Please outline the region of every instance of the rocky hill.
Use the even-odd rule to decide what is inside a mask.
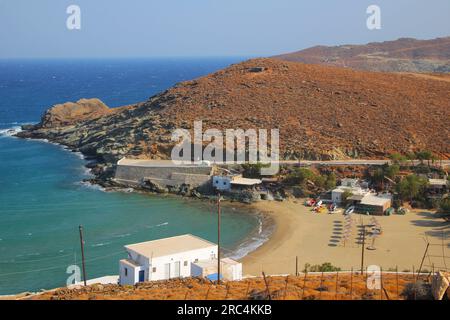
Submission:
[[[403,38],[393,41],[389,41],[378,43],[371,43],[364,45],[345,45],[329,47],[325,46],[317,46],[300,51],[281,55],[274,57],[281,60],[346,67],[363,70],[393,72],[450,72],[450,37],[427,40],[419,40],[408,38]]]
[[[99,107],[107,113],[103,116],[94,111],[90,117],[85,112],[79,121],[73,122],[74,109],[70,111],[69,121],[56,117],[54,108],[49,110],[37,126],[26,126],[18,136],[32,138],[45,138],[68,146],[98,159],[108,167],[123,156],[138,158],[168,158],[173,144],[170,140],[172,131],[177,128],[192,129],[194,120],[203,120],[203,129],[212,128],[225,129],[276,128],[280,129],[281,157],[287,159],[330,159],[359,158],[383,158],[394,152],[406,153],[414,150],[429,149],[441,158],[448,158],[450,154],[448,118],[450,120],[450,76],[379,73],[355,71],[349,69],[282,61],[274,59],[253,59],[198,79],[181,83],[141,103],[112,111]]]

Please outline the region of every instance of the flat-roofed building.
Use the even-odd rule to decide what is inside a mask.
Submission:
[[[150,281],[192,276],[193,264],[201,262],[206,264],[217,259],[218,246],[211,242],[190,234],[178,236],[128,245],[125,248],[128,254],[128,258],[120,260],[119,265],[119,283],[122,285],[130,284],[132,285],[139,282]]]

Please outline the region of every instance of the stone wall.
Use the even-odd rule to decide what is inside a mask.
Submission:
[[[139,185],[145,181],[152,181],[164,186],[172,186],[185,184],[195,188],[206,184],[210,184],[213,168],[204,166],[180,166],[166,167],[158,166],[154,167],[144,166],[117,165],[115,176],[115,180],[120,183],[132,186]]]

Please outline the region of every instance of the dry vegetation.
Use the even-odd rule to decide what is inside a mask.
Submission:
[[[114,300],[118,299],[131,300],[219,300],[253,300],[268,299],[265,283],[262,277],[246,279],[242,281],[226,282],[221,285],[214,284],[204,279],[194,278],[142,283],[135,286],[101,285],[95,285],[73,289],[64,288],[29,297],[26,299],[43,300]],[[271,299],[278,300],[356,300],[366,299],[371,300],[392,300],[405,299],[401,294],[406,285],[415,281],[412,274],[408,275],[391,273],[382,275],[383,290],[367,290],[366,285],[366,275],[343,273],[333,273],[322,276],[318,274],[308,274],[305,281],[305,275],[283,277],[281,276],[267,277]]]

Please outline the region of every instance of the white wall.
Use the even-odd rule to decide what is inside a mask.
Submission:
[[[218,190],[225,191],[229,191],[231,188],[231,178],[227,176],[214,176],[213,179],[213,187],[217,189]]]
[[[180,262],[180,277],[191,277],[191,264],[197,260],[204,260],[211,259],[211,257],[217,257],[217,245],[211,247],[188,251],[179,253],[168,256],[153,258],[151,262],[150,269],[150,275],[149,280],[163,280],[168,279],[165,268],[166,264],[170,264],[170,278],[174,278],[178,276],[175,272],[176,267],[175,266],[176,262]],[[156,272],[153,272],[153,268],[156,268]]]
[[[127,271],[130,275],[122,280],[128,284],[136,284],[139,280],[139,270],[145,270],[145,281],[149,281],[164,280],[169,278],[166,274],[166,264],[170,264],[170,278],[183,277],[191,277],[191,263],[200,260],[205,260],[210,259],[213,257],[217,257],[217,252],[218,248],[216,244],[209,247],[187,251],[171,255],[151,258],[142,256],[132,250],[128,250],[129,258],[137,263],[141,267],[134,270],[134,276],[130,276],[131,270]],[[121,262],[120,267],[120,276],[124,275],[123,267]],[[176,263],[179,262],[179,275],[176,274]],[[153,272],[153,268],[157,268],[155,272]]]
[[[139,271],[144,270],[144,267],[133,267],[128,264],[123,262],[124,261],[120,261],[119,264],[119,281],[120,285],[134,285],[134,284],[139,282]],[[127,269],[127,274],[125,274],[125,269]]]

